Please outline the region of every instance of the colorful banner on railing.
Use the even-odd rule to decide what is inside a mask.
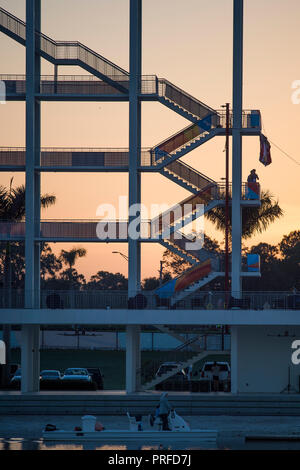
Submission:
[[[209,259],[186,272],[177,278],[170,281],[159,288],[154,292],[161,298],[167,298],[172,297],[173,294],[182,290],[186,288],[190,285],[204,278],[210,273],[212,269],[211,264],[211,260]]]
[[[246,199],[251,200],[259,200],[260,198],[260,184],[258,183],[253,182],[249,182],[247,183],[246,194]]]

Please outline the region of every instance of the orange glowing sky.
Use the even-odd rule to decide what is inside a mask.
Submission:
[[[232,0],[143,0],[143,74],[154,74],[166,78],[210,106],[219,109],[222,104],[232,100]],[[265,134],[275,143],[300,162],[299,147],[300,105],[292,104],[292,82],[300,79],[300,0],[245,0],[244,109],[261,109]],[[58,40],[78,40],[124,68],[129,70],[129,0],[42,0],[42,32]],[[42,146],[67,147],[128,147],[128,103],[42,103]],[[42,191],[57,195],[57,204],[42,214],[44,218],[71,218],[84,219],[95,218],[98,205],[104,202],[116,204],[118,196],[128,194],[128,175],[124,173],[69,174],[65,173],[42,174]],[[285,215],[265,233],[252,239],[251,244],[262,242],[277,243],[283,235],[299,228],[299,167],[272,146],[273,164],[266,168],[258,162],[259,137],[244,138],[243,173],[244,181],[252,168],[256,168],[263,188],[268,189],[278,198]],[[143,103],[142,108],[142,146],[150,147],[187,125],[187,121],[158,103]],[[88,256],[78,261],[76,267],[88,277],[100,269],[127,274],[126,260],[110,252],[117,250],[127,253],[127,244],[95,244],[86,244]],[[224,138],[219,136],[183,158],[187,163],[217,181],[224,176]],[[0,107],[1,146],[25,146],[25,103],[8,103]],[[142,202],[148,205],[152,203],[176,203],[188,195],[186,191],[160,175],[143,174]],[[1,33],[0,38],[0,74],[23,74],[25,70],[25,49]],[[145,244],[142,249],[142,277],[156,275],[163,248],[157,244]],[[25,0],[0,0],[0,5],[25,21]],[[79,68],[61,67],[60,74],[84,74]],[[53,74],[53,66],[42,60],[42,74]],[[222,236],[206,222],[206,232],[222,241]],[[12,175],[1,172],[0,183],[7,186]],[[24,182],[24,174],[15,174],[15,184]],[[55,244],[55,251],[62,248],[63,244]]]

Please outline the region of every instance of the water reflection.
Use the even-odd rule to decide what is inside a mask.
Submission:
[[[8,439],[0,438],[0,450],[66,450],[70,451],[79,450],[107,450],[111,451],[134,450],[196,450],[217,449],[217,445],[208,445],[200,446],[198,445],[192,446],[189,442],[181,443],[180,447],[171,443],[138,445],[133,443],[126,443],[114,444],[94,442],[93,441],[85,442],[61,442],[49,441],[45,442],[43,439],[37,440],[32,440],[21,438],[12,438]]]
[[[182,450],[216,450],[220,449],[233,450],[293,450],[300,451],[300,441],[246,441],[243,439],[232,439],[224,445],[202,443],[198,445],[190,442],[182,442],[179,448],[178,443],[165,442],[164,444],[142,444],[138,445],[133,443],[124,443],[116,444],[93,442],[94,441],[84,442],[61,442],[49,441],[45,442],[43,439],[33,440],[21,438],[9,438],[11,439],[0,438],[0,451],[5,450],[67,450],[71,451],[90,450],[105,450],[112,451],[135,450],[165,450],[169,450],[173,451]]]

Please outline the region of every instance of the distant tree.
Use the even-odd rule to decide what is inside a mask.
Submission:
[[[58,279],[61,283],[61,285],[65,285],[67,289],[78,290],[85,286],[86,284],[86,280],[84,276],[84,275],[78,273],[76,269],[74,268],[68,268],[60,273],[60,275]]]
[[[248,278],[244,279],[243,284],[244,290],[277,291],[287,291],[295,288],[300,291],[300,231],[293,231],[288,235],[284,236],[281,241],[277,246],[261,243],[246,250],[246,253],[255,253],[260,255],[261,265],[261,278],[253,279]]]
[[[275,201],[273,195],[268,191],[261,191],[261,207],[252,207],[244,206],[242,209],[242,237],[247,240],[257,233],[261,233],[267,229],[271,223],[275,222],[278,219],[283,216],[283,212],[279,205],[278,201]],[[215,225],[217,229],[225,232],[225,207],[221,206],[212,209],[204,215]],[[229,210],[229,225],[231,230],[231,220],[232,214]]]
[[[294,231],[290,232],[290,234],[283,237],[283,238],[279,244],[279,249],[281,253],[285,258],[287,260],[292,259],[296,262],[300,263],[300,230],[296,231]]]
[[[105,271],[98,271],[95,275],[91,276],[90,280],[87,284],[87,289],[92,290],[128,290],[128,280],[125,276],[120,273],[113,273]]]
[[[15,188],[12,186],[13,178],[11,178],[9,187],[0,186],[0,220],[4,221],[13,222],[21,221],[25,219],[25,186],[21,185]],[[5,254],[3,264],[3,280],[4,294],[6,298],[6,302],[10,302],[11,290],[12,267],[11,258],[11,242],[6,242]],[[3,325],[3,339],[6,345],[6,367],[4,367],[4,383],[7,384],[9,380],[9,366],[11,359],[10,336],[11,327],[8,325]],[[46,194],[41,196],[41,207],[45,208],[55,203],[56,197],[53,195]]]
[[[42,245],[41,258],[40,267],[41,265],[41,277],[42,281],[44,281],[47,275],[49,277],[54,277],[56,273],[62,269],[62,262],[60,258],[55,255],[52,251],[51,247],[47,243],[43,243]]]
[[[281,267],[282,265],[282,270],[285,274],[285,285],[289,286],[290,289],[296,289],[300,292],[300,231],[293,231],[288,235],[283,237],[282,241],[279,244],[279,249],[282,256],[283,257]]]
[[[73,247],[72,249],[68,251],[64,250],[61,250],[60,257],[63,263],[67,265],[70,269],[74,266],[76,261],[78,258],[86,256],[87,252],[88,251],[84,248],[78,247]]]
[[[148,291],[153,291],[159,287],[160,285],[160,279],[156,277],[148,277],[150,278],[145,278],[142,283],[142,289]],[[169,273],[165,273],[162,278],[162,285],[170,280],[171,280],[171,276]]]
[[[243,290],[253,290],[264,291],[281,290],[282,282],[281,261],[279,258],[279,251],[278,246],[272,245],[265,243],[261,243],[243,251],[246,258],[248,253],[250,254],[257,254],[260,256],[261,276],[260,278],[243,278]]]

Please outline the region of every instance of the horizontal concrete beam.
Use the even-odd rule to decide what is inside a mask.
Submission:
[[[154,310],[98,309],[4,309],[0,311],[0,324],[23,325],[29,324],[44,325],[72,325],[76,324],[83,325],[166,325],[216,325],[220,324],[227,325],[300,325],[300,310],[186,310],[170,310],[158,309]]]

